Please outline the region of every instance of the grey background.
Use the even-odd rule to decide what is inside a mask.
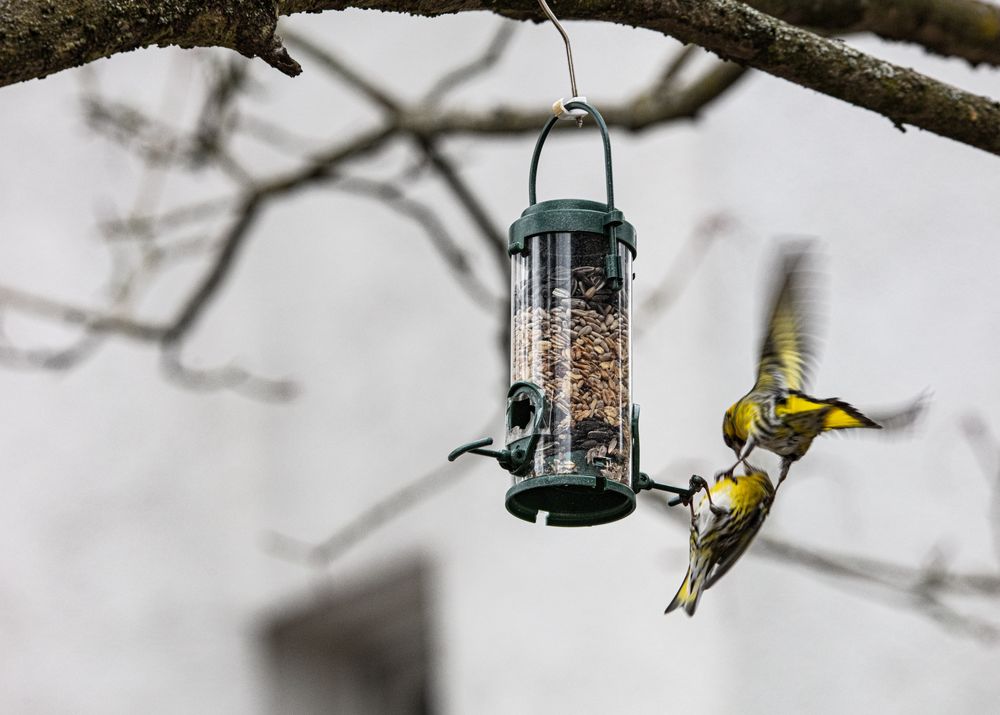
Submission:
[[[97,358],[68,374],[0,371],[0,542],[0,711],[23,713],[238,713],[267,711],[268,686],[258,630],[268,617],[320,587],[344,588],[420,554],[433,561],[434,702],[447,713],[624,712],[989,712],[1000,695],[1000,651],[855,588],[749,555],[703,602],[695,619],[661,614],[684,574],[687,535],[647,503],[624,522],[588,530],[547,529],[519,522],[504,512],[505,475],[483,459],[453,486],[372,535],[321,575],[271,557],[260,546],[269,529],[317,541],[364,507],[433,467],[491,418],[496,438],[507,368],[495,349],[493,319],[469,304],[414,226],[381,206],[321,189],[303,193],[264,215],[230,283],[185,350],[192,362],[214,365],[236,358],[264,374],[294,376],[305,390],[291,405],[260,404],[231,393],[196,394],[164,382],[149,347],[113,340]],[[823,438],[794,470],[763,532],[815,546],[919,564],[937,549],[955,570],[994,570],[988,486],[958,427],[966,413],[990,418],[1000,395],[997,277],[1000,168],[997,158],[919,131],[897,132],[885,119],[765,75],[754,75],[692,123],[676,123],[636,136],[614,134],[617,196],[641,238],[634,290],[638,302],[663,280],[699,220],[721,211],[735,220],[670,311],[649,319],[634,347],[634,396],[643,407],[643,469],[684,481],[692,470],[710,474],[731,459],[719,435],[722,411],[751,385],[767,269],[779,234],[809,234],[823,239],[829,287],[827,338],[814,392],[866,407],[893,404],[931,387],[934,407],[913,439]],[[76,99],[83,71],[4,88],[0,118],[0,281],[67,300],[99,305],[111,263],[92,226],[103,206],[127,210],[137,196],[141,166],[83,128]],[[498,20],[485,14],[429,20],[375,13],[347,12],[296,18],[293,26],[326,41],[406,96],[416,97],[447,67],[478,52]],[[581,91],[600,106],[645,86],[678,45],[650,32],[571,22]],[[92,66],[104,88],[179,123],[196,113],[200,66],[194,53],[169,48],[121,55]],[[308,63],[295,81],[257,65],[265,115],[307,136],[348,136],[373,115],[356,98]],[[497,73],[460,93],[455,102],[545,106],[567,92],[561,45],[551,27],[524,26]],[[493,141],[457,140],[448,146],[503,227],[524,209],[531,135]],[[538,191],[542,197],[601,195],[600,154],[595,134],[583,132],[548,146]],[[998,95],[997,72],[859,38],[857,46],[980,93]],[[139,303],[145,315],[165,315],[198,266],[174,270]],[[63,340],[68,332],[9,313],[3,326],[12,339],[27,343]],[[166,183],[164,205],[216,194],[221,181],[210,174]],[[467,246],[476,242],[462,215],[431,182],[414,192],[438,202]],[[364,170],[390,172],[405,160],[392,150]],[[263,150],[250,150],[261,173],[286,161]],[[503,288],[480,252],[480,274],[498,294]],[[995,618],[995,601],[961,605]]]

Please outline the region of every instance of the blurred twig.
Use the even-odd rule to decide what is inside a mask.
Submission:
[[[492,297],[470,269],[469,249],[454,239],[434,210],[402,192],[397,183],[369,179],[344,181],[340,169],[401,140],[408,140],[469,217],[503,284],[509,269],[505,233],[491,218],[483,196],[442,148],[447,138],[461,135],[500,136],[539,131],[545,112],[536,107],[502,108],[489,101],[447,110],[440,102],[450,92],[493,69],[510,46],[515,24],[503,21],[482,53],[442,72],[423,98],[408,105],[366,71],[339,57],[327,47],[291,30],[284,33],[288,42],[381,111],[382,119],[349,137],[310,147],[279,125],[244,111],[239,104],[252,84],[246,60],[229,58],[210,62],[199,109],[189,130],[176,123],[180,101],[198,96],[179,78],[161,110],[151,114],[127,102],[102,95],[94,81],[84,86],[83,106],[91,126],[143,160],[147,173],[157,172],[157,196],[162,190],[165,172],[214,167],[233,186],[229,194],[157,212],[155,207],[136,205],[125,217],[102,221],[100,228],[111,251],[135,251],[135,259],[113,278],[116,296],[103,307],[87,308],[0,286],[1,307],[82,328],[78,343],[56,350],[21,349],[9,343],[0,347],[0,360],[12,364],[64,370],[91,356],[105,337],[118,335],[159,345],[164,374],[178,384],[195,389],[227,387],[260,397],[260,386],[273,384],[236,365],[209,371],[194,370],[179,359],[183,345],[229,279],[262,213],[290,195],[322,184],[376,198],[420,224],[464,291],[481,307],[496,307],[499,343],[507,350],[506,307]],[[670,58],[648,89],[623,102],[600,105],[610,126],[634,131],[693,116],[733,85],[744,72],[742,67],[715,61],[695,79],[683,85],[677,76],[695,50],[685,49]],[[135,316],[130,306],[172,261],[191,258],[206,262],[202,273],[166,321],[147,321]],[[293,152],[294,167],[256,178],[231,146],[231,136],[240,130],[256,137],[273,148]],[[171,237],[177,229],[197,232],[197,239]],[[276,382],[274,396],[291,394],[284,381]],[[671,300],[664,288],[653,297],[662,304]],[[682,282],[672,275],[670,291]]]
[[[283,29],[282,34],[286,42],[303,54],[310,57],[335,78],[343,82],[357,91],[375,105],[391,114],[397,113],[400,108],[399,103],[389,93],[379,86],[362,72],[355,69],[338,57],[328,48],[293,30]]]
[[[445,95],[493,68],[499,61],[508,47],[517,27],[515,23],[503,19],[499,25],[496,32],[483,53],[466,64],[453,68],[442,75],[432,86],[425,96],[423,102],[429,105],[434,105],[441,101]]]
[[[439,465],[383,498],[361,512],[321,542],[311,543],[277,532],[267,534],[265,549],[277,558],[319,567],[324,567],[382,527],[394,520],[401,517],[466,474],[475,461],[468,459],[458,464],[444,461],[443,457]],[[482,428],[472,434],[489,434],[502,417],[497,413]]]
[[[636,338],[642,337],[656,318],[672,306],[684,289],[696,274],[704,258],[716,241],[732,229],[736,222],[726,213],[716,213],[701,220],[673,260],[665,277],[659,284],[645,299],[637,309],[638,317],[634,324],[633,331]]]
[[[963,634],[990,643],[1000,641],[1000,622],[986,621],[971,613],[959,611],[946,602],[945,598],[973,596],[1000,601],[1000,573],[980,572],[959,572],[948,570],[938,556],[931,558],[922,566],[912,566],[867,556],[832,551],[798,545],[790,541],[762,534],[757,537],[747,553],[771,560],[825,580],[842,588],[856,588],[894,604],[901,604],[915,612]],[[671,522],[684,529],[690,528],[690,520],[686,511],[667,506],[667,499],[652,494],[647,497],[660,507],[659,512]]]
[[[993,536],[995,556],[1000,564],[1000,444],[983,418],[978,415],[968,415],[962,421],[961,428],[978,463],[991,491],[991,505],[988,515]]]
[[[500,301],[488,291],[472,270],[472,264],[466,252],[450,234],[444,223],[428,205],[408,197],[396,186],[390,183],[354,177],[341,180],[330,184],[334,189],[370,197],[380,201],[401,214],[414,220],[422,227],[436,250],[445,261],[459,285],[473,302],[490,312],[496,309]]]
[[[506,281],[510,267],[510,262],[505,235],[496,225],[483,204],[469,184],[462,178],[457,168],[439,149],[433,138],[421,136],[416,140],[432,166],[439,175],[476,226],[487,248],[501,279]]]
[[[264,378],[254,374],[239,365],[231,364],[213,368],[197,368],[184,363],[181,353],[181,346],[176,344],[165,345],[160,354],[160,363],[163,374],[171,381],[185,388],[197,391],[231,390],[257,400],[268,402],[285,402],[294,398],[298,392],[298,386],[293,380]]]

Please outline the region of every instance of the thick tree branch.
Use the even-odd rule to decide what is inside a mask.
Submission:
[[[1000,154],[1000,104],[992,99],[968,93],[906,68],[871,57],[840,42],[798,28],[764,14],[736,0],[641,0],[624,5],[614,0],[579,1],[562,3],[560,10],[564,18],[602,20],[651,29],[709,49],[725,59],[745,64],[885,116],[901,129],[906,123],[995,154]],[[311,0],[288,0],[281,5],[283,13],[361,7],[433,15],[474,10],[488,10],[519,19],[538,19],[537,3],[527,0],[500,4],[478,0],[441,0],[434,2]]]
[[[514,132],[537,132],[544,120],[543,110],[523,109],[497,113],[435,113],[423,102],[414,107],[394,107],[394,112],[385,125],[365,131],[350,139],[313,152],[300,167],[240,188],[235,196],[198,202],[154,215],[136,215],[102,224],[102,229],[111,241],[133,240],[150,241],[166,232],[229,214],[231,223],[221,236],[214,239],[215,253],[201,282],[194,286],[172,319],[164,323],[145,322],[111,309],[88,309],[0,286],[0,304],[43,318],[85,328],[89,334],[116,334],[142,341],[159,343],[166,349],[181,343],[203,314],[231,272],[256,216],[270,201],[317,183],[337,181],[339,164],[377,150],[398,136],[411,135],[475,223],[495,262],[506,273],[508,263],[503,236],[493,224],[480,200],[436,145],[436,140],[448,133],[508,134]],[[638,130],[679,118],[691,117],[742,76],[744,70],[735,64],[718,63],[689,85],[676,91],[657,82],[662,91],[647,90],[632,100],[603,108],[610,125]],[[192,378],[195,372],[169,356],[165,357],[165,373],[179,383],[197,387],[242,384],[247,381],[228,367],[223,381],[217,371],[210,378]],[[381,99],[390,95],[365,79],[359,87],[372,102],[388,108]],[[142,114],[123,105],[116,109],[140,120],[128,123],[136,134],[145,134],[149,127]],[[158,135],[173,134],[166,161],[191,140],[166,131],[156,131]],[[344,72],[361,77],[334,57],[327,69],[342,76]],[[122,142],[146,154],[129,135],[129,127],[122,126]],[[436,236],[425,214],[409,213]],[[397,204],[393,207],[412,209],[413,203]],[[486,53],[494,60],[498,56],[494,47]],[[459,271],[462,281],[476,279]],[[481,288],[463,283],[465,290]]]
[[[909,124],[996,154],[1000,154],[1000,103],[968,93],[776,19],[735,0],[639,0],[624,5],[616,0],[568,0],[559,7],[563,18],[599,20],[647,28],[705,47],[726,59],[745,64],[886,116],[898,127]],[[153,44],[231,47],[248,56],[258,56],[292,75],[298,71],[275,35],[275,15],[361,7],[433,16],[464,11],[485,10],[519,19],[540,19],[535,0],[514,0],[502,4],[488,0],[254,0],[167,0],[153,4],[127,0],[112,4],[88,0],[75,0],[72,8],[56,10],[45,0],[24,0],[15,7],[8,1],[0,34],[0,84],[10,84],[115,53]],[[866,23],[886,27],[896,8],[925,36],[947,35],[950,39],[933,46],[947,48],[957,34],[940,28],[961,25],[959,15],[974,18],[979,29],[969,31],[989,45],[996,13],[985,12],[975,0],[950,0],[968,11],[932,14],[933,23],[916,0],[884,0],[849,28],[858,29]],[[764,7],[813,22],[835,13],[797,11],[798,4],[764,2]],[[856,0],[856,10],[869,5]],[[816,4],[828,8],[835,0]]]
[[[0,3],[0,86],[43,76],[116,54],[147,46],[223,47],[235,50],[248,57],[258,57],[288,75],[296,76],[302,69],[289,56],[275,32],[278,14],[276,0],[162,0],[151,2],[136,0],[66,0],[56,3],[46,0],[6,0]]]
[[[976,0],[825,0],[818,2],[803,2],[799,0],[746,0],[748,5],[792,24],[836,33],[869,32],[888,40],[916,43],[937,54],[962,58],[974,65],[981,63],[1000,65],[1000,7]]]

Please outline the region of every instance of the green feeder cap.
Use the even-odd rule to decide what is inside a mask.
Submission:
[[[600,131],[603,145],[607,199],[606,204],[583,199],[557,199],[538,203],[536,197],[537,168],[544,142],[559,118],[552,116],[543,128],[534,148],[529,171],[529,206],[510,227],[508,251],[512,256],[526,249],[526,238],[546,233],[571,232],[585,232],[608,236],[612,242],[618,242],[627,246],[634,260],[636,253],[636,233],[634,227],[624,219],[623,213],[615,208],[610,140],[606,123],[596,108],[584,102],[576,101],[565,104],[567,110],[582,109],[593,117]]]
[[[532,204],[524,210],[521,216],[510,226],[508,252],[512,255],[523,252],[528,238],[545,233],[582,232],[604,235],[613,228],[617,241],[627,246],[634,259],[636,255],[636,233],[633,225],[621,218],[621,212],[616,210],[609,211],[606,205],[596,201],[580,199],[555,199]],[[608,219],[618,222],[609,227]]]

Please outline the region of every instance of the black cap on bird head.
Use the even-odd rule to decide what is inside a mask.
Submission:
[[[723,428],[724,441],[729,448],[733,450],[736,456],[739,457],[746,442],[738,436],[734,416],[734,406],[727,410],[724,417]]]

